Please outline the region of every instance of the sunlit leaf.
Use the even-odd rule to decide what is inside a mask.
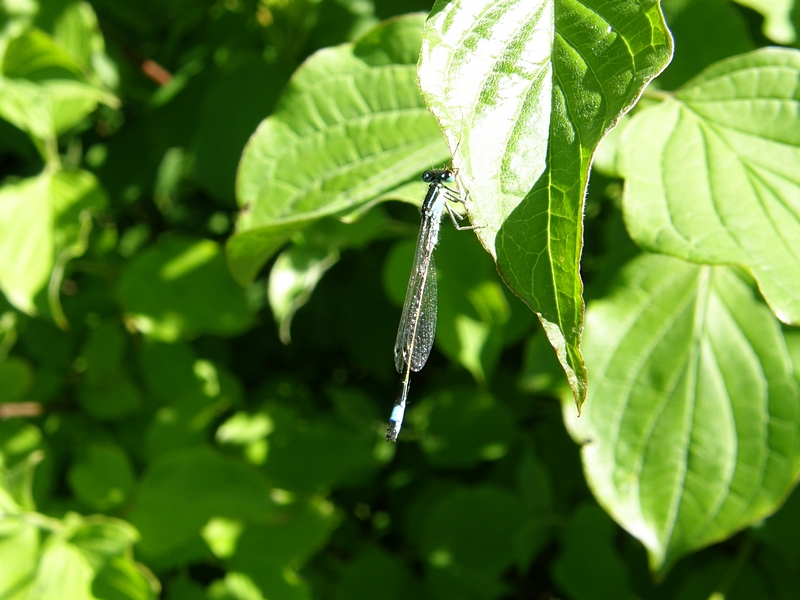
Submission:
[[[800,73],[800,53],[792,50],[765,49],[717,63],[663,102],[636,115],[622,137],[622,169],[625,180],[624,210],[627,227],[636,242],[647,249],[702,263],[744,265],[750,269],[773,312],[785,323],[800,323],[800,128],[796,127],[800,101],[797,84]]]
[[[168,239],[140,254],[129,263],[121,279],[119,289],[123,305],[135,327],[151,338],[170,342],[183,337],[191,338],[203,333],[213,333],[219,335],[234,335],[248,326],[252,318],[244,293],[233,281],[226,267],[221,249],[218,244],[210,240]]]
[[[86,239],[91,228],[91,215],[106,205],[106,197],[94,175],[86,171],[76,170],[59,170],[54,172],[46,171],[38,176],[0,187],[0,286],[8,299],[19,309],[32,314],[37,312],[37,295],[51,284],[50,305],[54,315],[61,325],[65,324],[58,302],[58,294],[65,265],[68,260],[82,254],[86,247]]]
[[[237,232],[228,243],[229,264],[238,282],[249,282],[268,259],[296,232],[327,216],[349,212],[417,176],[425,169],[447,160],[447,151],[435,121],[422,103],[415,79],[423,16],[413,15],[384,22],[356,42],[320,51],[298,69],[273,114],[262,123],[249,142],[240,163],[237,182],[237,200],[243,209],[237,224]]]
[[[796,4],[794,0],[733,0],[739,4],[748,7],[762,14],[764,18],[763,29],[764,35],[779,44],[790,44],[796,41],[797,33],[791,19],[793,9]]]
[[[583,202],[592,154],[599,141],[638,98],[647,83],[666,65],[671,53],[671,41],[657,3],[629,0],[610,3],[598,0],[580,3],[569,0],[525,2],[488,0],[454,3],[438,1],[425,27],[419,78],[425,100],[445,131],[460,177],[471,195],[466,207],[483,246],[494,256],[505,282],[537,313],[569,379],[579,408],[586,395],[586,372],[579,348],[583,319],[582,285],[579,274],[582,239]]]
[[[87,116],[101,103],[117,107],[120,101],[98,84],[92,82],[88,72],[48,35],[40,30],[34,29],[10,42],[3,57],[0,79],[0,116],[40,140],[52,138],[72,128]]]
[[[144,476],[137,494],[135,508],[129,518],[139,529],[142,535],[141,550],[151,556],[162,554],[183,544],[192,537],[196,536],[212,517],[227,517],[265,523],[274,508],[266,481],[255,471],[243,463],[225,458],[208,449],[188,449],[163,456],[152,462]]]
[[[612,295],[589,306],[584,350],[594,379],[583,415],[577,419],[565,400],[564,413],[573,437],[583,444],[582,455],[588,482],[601,505],[648,549],[652,569],[664,572],[680,556],[723,539],[775,511],[800,472],[800,397],[791,362],[778,322],[752,292],[728,267],[702,267],[667,257],[646,254],[626,268],[621,282]]]

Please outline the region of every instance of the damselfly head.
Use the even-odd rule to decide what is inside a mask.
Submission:
[[[449,169],[432,169],[425,171],[422,175],[422,180],[426,183],[431,183],[435,181],[438,181],[442,183],[454,183],[455,177],[453,170]]]

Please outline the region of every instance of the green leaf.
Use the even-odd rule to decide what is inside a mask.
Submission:
[[[562,552],[553,565],[552,574],[559,587],[566,592],[568,597],[574,600],[622,600],[635,598],[628,581],[625,563],[617,551],[614,536],[616,532],[614,524],[600,508],[592,504],[584,504],[576,511],[562,534]]]
[[[27,588],[34,579],[38,561],[40,544],[39,533],[35,527],[26,526],[19,519],[14,523],[2,520],[2,500],[0,500],[0,563],[3,567],[0,571],[0,598],[12,600],[22,599],[24,595],[14,595]]]
[[[139,255],[129,263],[121,278],[119,291],[123,305],[132,323],[139,331],[154,339],[170,342],[203,334],[230,336],[240,333],[250,325],[252,318],[243,290],[230,277],[219,245],[210,240],[195,240],[180,238],[172,238],[161,241]]]
[[[65,132],[76,125],[92,112],[101,103],[114,107],[120,106],[117,98],[98,84],[93,84],[82,67],[48,35],[40,30],[33,29],[9,43],[3,59],[0,81],[0,116],[40,140],[50,139]]]
[[[792,22],[791,18],[795,0],[733,0],[738,4],[753,9],[764,16],[763,31],[764,35],[779,44],[786,45],[791,44],[797,40],[797,33]]]
[[[429,508],[420,543],[432,585],[439,590],[442,597],[494,598],[502,595],[503,587],[499,578],[500,573],[511,565],[515,557],[515,539],[520,535],[524,518],[519,501],[508,492],[494,487],[486,486],[470,489],[457,489],[440,497],[438,502]],[[450,589],[450,594],[441,594],[446,589]]]
[[[134,482],[134,474],[130,460],[124,451],[116,445],[107,443],[93,443],[87,448],[84,456],[74,463],[68,472],[67,479],[76,497],[94,509],[104,511],[124,503],[132,490]]]
[[[246,574],[232,572],[228,572],[223,579],[215,581],[208,589],[208,596],[209,600],[266,600],[257,586]]]
[[[256,573],[266,564],[299,567],[307,561],[328,542],[331,533],[338,523],[334,505],[329,500],[313,499],[308,501],[296,501],[276,509],[276,515],[272,523],[266,525],[256,524],[248,526],[237,540],[235,553],[229,560],[232,569],[249,573]]]
[[[580,3],[562,0],[451,3],[439,0],[425,26],[419,76],[423,96],[445,131],[460,178],[470,193],[467,209],[482,245],[494,256],[503,279],[538,315],[568,377],[579,408],[586,395],[586,373],[579,347],[583,321],[582,285],[579,274],[582,239],[583,204],[592,154],[602,138],[636,101],[647,83],[663,69],[671,55],[671,41],[657,3],[631,0],[610,3],[598,0]]]
[[[292,245],[281,252],[270,272],[268,293],[269,303],[278,326],[280,339],[285,344],[291,343],[290,326],[296,311],[308,301],[314,289],[323,276],[339,259],[338,249],[307,245]]]
[[[427,398],[414,407],[409,418],[420,437],[420,442],[429,462],[437,468],[466,468],[485,461],[499,460],[508,453],[518,434],[510,410],[487,393],[466,393],[460,390],[442,392],[434,398]]]
[[[661,89],[675,89],[717,61],[756,49],[750,34],[750,29],[741,11],[728,0],[664,0],[661,4],[667,22],[674,39],[678,40],[672,61],[655,82],[655,86]]]
[[[106,321],[92,332],[83,350],[81,358],[85,361],[86,377],[78,389],[78,398],[85,411],[96,418],[104,420],[118,420],[136,411],[142,403],[140,391],[123,369],[123,355],[126,343],[126,336],[120,325],[114,321]]]
[[[791,361],[778,323],[741,280],[727,267],[701,267],[664,256],[646,255],[632,262],[624,271],[620,284],[608,298],[589,305],[584,349],[594,382],[582,416],[576,419],[565,398],[564,415],[573,438],[583,444],[582,457],[589,485],[603,507],[647,548],[652,569],[664,572],[682,555],[726,538],[774,511],[794,483],[800,469],[800,396]]]
[[[31,597],[38,599],[62,597],[66,600],[96,600],[91,593],[91,583],[94,575],[94,571],[87,557],[78,549],[59,536],[51,536],[44,544],[37,571],[37,577],[29,593]]]
[[[421,101],[415,79],[422,21],[422,15],[410,15],[385,22],[363,36],[358,42],[319,51],[298,69],[273,114],[260,125],[245,149],[239,168],[237,183],[237,199],[243,209],[237,224],[237,233],[228,241],[228,261],[235,278],[244,285],[252,280],[262,266],[293,234],[323,217],[349,212],[418,175],[422,170],[447,159],[447,153],[435,121]]]
[[[30,314],[37,313],[36,297],[49,283],[51,311],[61,326],[66,324],[60,309],[58,294],[66,262],[84,253],[91,224],[91,215],[106,206],[106,197],[94,175],[83,170],[59,170],[54,172],[46,171],[38,176],[0,187],[0,287],[10,302],[19,309]]]
[[[0,511],[0,557],[3,567],[0,571],[0,598],[11,600],[46,600],[52,598],[71,600],[96,600],[100,597],[109,600],[149,600],[154,597],[154,584],[144,577],[132,559],[132,545],[138,538],[137,532],[125,521],[104,517],[85,517],[70,512],[61,521],[31,511],[17,518],[4,515]],[[92,589],[103,589],[112,571],[129,573],[127,591],[138,591],[137,595],[126,595],[115,589],[116,594],[94,595]],[[131,588],[137,572],[139,577],[135,587]]]
[[[800,323],[800,184],[800,130],[795,125],[800,103],[797,81],[800,76],[800,53],[793,50],[765,49],[715,64],[663,102],[636,115],[623,136],[622,170],[626,179],[624,206],[626,224],[634,240],[644,248],[701,263],[742,265],[750,268],[763,295],[777,317],[786,323]]]
[[[119,556],[111,559],[105,567],[99,571],[92,584],[92,592],[95,597],[105,600],[155,600],[159,586],[154,584],[155,577],[146,575],[141,567],[126,557]]]
[[[381,460],[386,454],[379,452],[386,442],[376,435],[375,429],[352,430],[325,419],[307,420],[299,417],[283,406],[273,404],[265,412],[275,425],[274,430],[269,436],[269,453],[265,465],[266,471],[276,486],[297,493],[316,493],[327,490],[336,485],[358,482],[372,475],[381,465]]]
[[[273,512],[267,483],[257,472],[240,462],[224,458],[209,449],[199,448],[170,453],[153,461],[143,476],[136,498],[136,504],[129,520],[140,530],[142,537],[140,551],[152,557],[163,554],[182,545],[194,537],[198,537],[202,528],[214,517],[227,517],[252,522],[265,522]]]
[[[415,597],[413,585],[414,579],[410,571],[395,554],[389,554],[380,546],[371,544],[365,548],[361,548],[358,554],[342,564],[343,570],[335,588],[333,600],[352,600],[356,598],[369,598],[374,594],[376,589],[381,589],[381,600],[404,600],[411,597]],[[386,581],[391,581],[393,585],[387,586]]]
[[[21,358],[12,356],[4,360],[0,361],[0,403],[7,402],[14,402],[24,399],[33,385],[34,371],[29,362]]]

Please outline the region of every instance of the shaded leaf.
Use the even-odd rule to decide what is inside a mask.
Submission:
[[[425,399],[413,409],[409,419],[419,434],[421,446],[431,464],[438,467],[453,468],[467,468],[484,461],[498,460],[508,453],[518,434],[511,414],[505,406],[486,393],[468,393],[456,390],[441,393],[434,398]]]
[[[285,345],[291,341],[290,325],[296,311],[308,301],[316,285],[323,276],[339,260],[339,252],[334,248],[330,248],[306,245],[293,245],[281,252],[270,272],[268,293],[269,303],[278,326],[280,339]]]
[[[124,502],[132,490],[134,483],[134,474],[130,460],[124,451],[114,444],[102,443],[94,443],[87,448],[84,456],[73,464],[68,473],[67,477],[70,485],[77,498],[92,508],[103,511],[118,506]]]
[[[553,577],[561,589],[567,592],[568,597],[574,600],[631,600],[635,597],[627,579],[626,565],[616,549],[614,535],[617,531],[612,521],[600,508],[593,505],[586,504],[579,507],[562,533],[562,552],[553,565]],[[587,560],[587,556],[591,556],[592,560]]]
[[[219,245],[212,241],[172,238],[163,240],[140,254],[128,264],[120,280],[119,291],[123,305],[132,323],[143,333],[154,339],[171,342],[181,338],[191,338],[204,333],[219,335],[236,335],[250,324],[252,317],[243,291],[230,277]]]
[[[223,457],[208,449],[198,448],[174,452],[158,458],[150,464],[142,479],[136,498],[135,508],[129,517],[142,534],[141,551],[151,556],[162,554],[180,546],[199,534],[204,525],[213,517],[239,518],[247,521],[264,522],[273,511],[266,481],[247,465]]]

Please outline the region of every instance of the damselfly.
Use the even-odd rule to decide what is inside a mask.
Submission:
[[[457,230],[472,229],[474,226],[461,226],[456,219],[462,219],[446,201],[464,203],[454,172],[449,169],[426,170],[421,177],[429,186],[421,208],[421,224],[412,268],[395,345],[395,366],[401,376],[398,394],[395,401],[386,435],[387,440],[396,441],[401,428],[409,391],[411,371],[417,372],[423,368],[430,354],[434,340],[437,314],[437,283],[433,251],[438,241],[442,214],[446,209]],[[457,183],[458,191],[445,186],[449,183]]]

